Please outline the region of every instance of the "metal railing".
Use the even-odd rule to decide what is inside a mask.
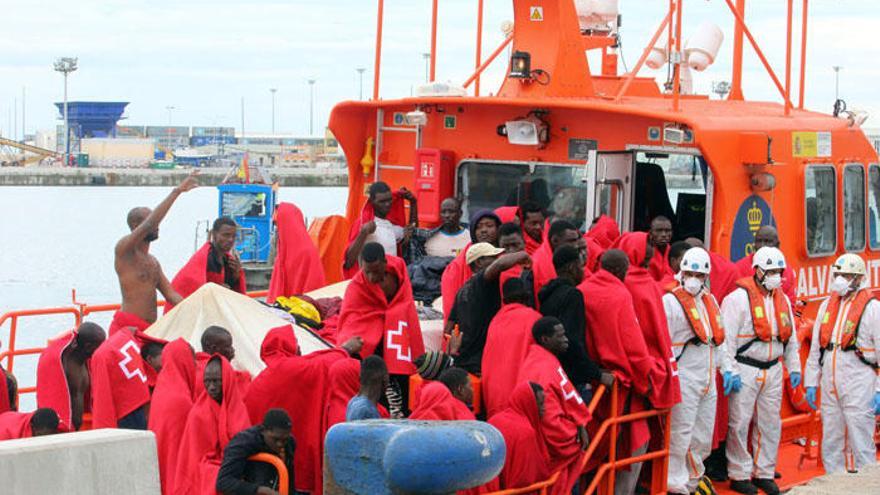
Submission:
[[[277,470],[279,482],[277,491],[282,495],[288,495],[289,476],[288,471],[286,466],[280,458],[272,454],[266,453],[259,453],[253,455],[248,458],[249,461],[262,462],[272,465]]]

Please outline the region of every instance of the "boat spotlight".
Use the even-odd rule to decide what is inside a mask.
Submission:
[[[507,121],[503,127],[502,134],[506,135],[509,143],[515,145],[528,145],[537,146],[547,142],[548,138],[548,128],[546,124],[538,119],[530,118]]]
[[[530,56],[529,52],[516,51],[511,56],[511,66],[509,76],[510,78],[531,79]]]
[[[422,126],[426,125],[428,120],[427,115],[424,111],[417,110],[406,113],[405,117],[405,121],[408,126]]]

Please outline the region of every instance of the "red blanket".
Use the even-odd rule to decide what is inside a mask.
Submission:
[[[223,402],[219,404],[203,390],[188,414],[179,445],[178,458],[170,490],[171,495],[199,495],[214,494],[216,480],[223,454],[223,450],[235,434],[251,426],[250,421],[236,382],[235,372],[225,357],[214,355],[221,360]]]
[[[290,203],[280,203],[276,209],[275,216],[277,239],[277,255],[275,260],[267,298],[267,303],[272,304],[278,296],[289,296],[302,294],[325,286],[325,279],[322,265],[317,248],[309,236],[302,213],[298,207]]]
[[[441,291],[444,319],[444,324],[450,313],[457,294],[459,290],[473,274],[471,269],[466,262],[466,253],[470,243],[466,248],[460,252],[446,268],[443,273],[441,280]]]
[[[617,224],[613,219],[606,215],[601,215],[595,222],[586,234],[587,239],[591,239],[595,242],[604,250],[609,249],[614,243],[620,235],[620,230]]]
[[[492,417],[507,407],[510,396],[517,384],[517,373],[525,358],[530,346],[534,341],[531,332],[533,324],[541,318],[541,314],[530,308],[520,304],[510,304],[503,306],[492,320],[489,326],[481,364],[482,378],[482,394],[488,417]]]
[[[578,287],[584,295],[587,330],[585,337],[590,357],[601,367],[612,371],[622,387],[633,389],[638,396],[647,395],[655,361],[649,352],[634,309],[632,297],[623,282],[605,270],[600,270]],[[642,421],[633,424],[630,430],[630,452],[644,444],[650,437],[646,422]],[[640,397],[633,397],[631,401],[631,411],[641,410],[642,402]],[[628,394],[622,392],[618,411],[622,411]],[[606,407],[603,411],[597,411],[597,416],[607,417],[611,409]]]
[[[740,277],[737,269],[734,263],[722,256],[713,252],[709,252],[711,264],[710,281],[710,286],[711,292],[719,303],[731,292],[736,289],[736,282]]]
[[[476,420],[473,412],[462,402],[454,397],[446,386],[440,382],[433,381],[423,386],[418,396],[418,401],[409,418],[413,420],[440,420],[444,421],[459,420]]]
[[[261,345],[260,358],[267,366],[271,366],[279,360],[286,358],[295,356],[299,354],[298,343],[292,325],[289,324],[271,329],[265,336]]]
[[[118,330],[129,327],[135,327],[139,332],[144,332],[152,324],[136,315],[119,310],[115,312],[108,331],[108,336],[113,336]]]
[[[199,397],[204,390],[204,384],[203,379],[205,367],[212,356],[203,352],[196,352],[196,377],[194,397]],[[251,375],[246,371],[242,371],[233,369],[240,396],[244,397],[252,381]]]
[[[0,365],[0,413],[6,412],[12,409],[10,402],[10,398],[8,392],[6,372]]]
[[[495,216],[496,214],[502,223],[506,223],[516,221],[518,220],[518,212],[519,208],[516,206],[507,206],[503,207],[500,207],[494,210]]]
[[[669,408],[681,401],[680,387],[676,363],[672,353],[672,345],[664,308],[662,302],[662,292],[647,270],[641,266],[645,260],[648,235],[643,232],[632,232],[623,235],[616,243],[615,247],[624,251],[629,258],[630,265],[624,282],[632,297],[634,309],[644,337],[645,344],[654,361],[651,378],[652,388],[650,398],[652,405],[657,408]]]
[[[169,493],[178,457],[179,442],[186,424],[188,413],[193,406],[196,376],[196,371],[193,350],[184,339],[178,339],[166,345],[162,355],[163,365],[152,396],[148,427],[156,436],[160,478],[163,493]]]
[[[345,293],[338,327],[337,342],[344,342],[355,336],[363,337],[364,345],[361,354],[365,356],[374,354],[379,345],[383,346],[382,353],[390,374],[410,375],[417,372],[412,360],[424,353],[424,345],[417,313],[412,294],[412,287],[404,261],[398,257],[386,255],[387,271],[395,275],[399,282],[399,288],[393,299],[388,302],[381,287],[368,281],[363,273],[359,272],[352,280]]]
[[[796,292],[797,284],[794,270],[789,266],[783,271],[782,278],[782,290],[792,303],[792,306],[797,301]],[[754,253],[741,259],[735,263],[737,274],[736,279],[753,276],[755,271],[752,265]],[[737,287],[733,286],[731,292]]]
[[[31,437],[32,433],[30,425],[30,421],[34,413],[24,413],[9,411],[0,413],[0,441],[7,440],[11,440]]]
[[[553,264],[553,252],[551,248],[549,240],[547,240],[536,250],[532,256],[532,268],[534,276],[534,282],[535,286],[538,290],[552,280],[557,276],[555,268]]]
[[[116,428],[118,420],[150,402],[150,394],[144,369],[145,365],[140,354],[140,349],[131,331],[120,331],[103,342],[93,355],[89,364],[91,380],[92,412],[92,425],[94,429],[105,428]]]
[[[219,273],[208,273],[207,269],[208,257],[210,255],[212,247],[210,242],[206,242],[177,273],[171,282],[172,286],[182,298],[186,298],[208,282],[212,282],[222,286],[225,282],[225,277],[223,272]],[[246,292],[246,281],[243,269],[239,271],[238,286],[230,289],[243,294]],[[172,306],[166,304],[165,311],[168,312]]]
[[[654,253],[651,259],[648,269],[652,278],[656,282],[661,282],[669,276],[674,275],[668,261],[668,256],[670,248],[668,244],[665,250],[662,250],[655,246],[654,249]]]
[[[348,403],[358,392],[360,387],[360,362],[354,359],[341,359],[331,365],[328,371],[328,387],[322,432],[326,433],[333,425],[344,422]]]
[[[391,223],[402,227],[408,224],[404,200],[403,196],[398,192],[394,192],[392,196],[392,206],[386,218]],[[368,199],[364,204],[361,215],[352,222],[350,229],[348,242],[349,247],[357,237],[362,226],[375,218],[375,213],[371,202]],[[360,271],[357,263],[347,270],[343,266],[343,271],[345,279],[351,279]],[[385,253],[401,256],[400,246],[398,245],[398,253]]]
[[[506,447],[506,454],[504,466],[499,477],[502,489],[521,488],[549,478],[551,473],[549,467],[550,459],[534,392],[528,382],[520,382],[510,394],[508,407],[490,418],[488,422],[502,433]]]
[[[50,341],[40,356],[37,369],[37,383],[36,388],[38,408],[51,408],[55,410],[61,422],[72,428],[73,424],[72,418],[71,399],[66,376],[61,359],[63,351],[72,343],[76,336],[73,331],[69,335]],[[86,398],[84,407],[89,410],[90,403]]]
[[[296,486],[297,490],[320,493],[322,484],[321,465],[321,448],[326,396],[330,387],[328,370],[332,364],[340,360],[349,359],[348,353],[341,349],[331,349],[312,353],[306,356],[290,356],[270,360],[267,367],[252,381],[244,400],[251,420],[254,424],[261,422],[266,412],[273,408],[282,408],[290,415],[293,425],[292,433],[297,443],[294,461]],[[266,355],[265,346],[272,344],[265,342],[260,355]]]

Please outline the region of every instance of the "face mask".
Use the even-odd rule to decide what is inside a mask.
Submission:
[[[686,291],[694,296],[696,296],[700,293],[704,286],[703,282],[696,278],[691,277],[684,280],[683,286]]]
[[[763,284],[768,291],[772,291],[781,287],[782,283],[782,276],[779,274],[774,274],[770,275],[767,275],[764,277]]]
[[[842,276],[838,275],[834,279],[831,284],[829,289],[834,292],[841,296],[845,296],[850,290],[851,284],[849,280]]]

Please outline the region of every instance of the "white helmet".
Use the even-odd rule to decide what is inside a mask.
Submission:
[[[834,262],[832,270],[833,274],[851,274],[864,276],[866,273],[866,266],[864,260],[858,255],[851,253],[843,254]]]
[[[752,263],[753,268],[760,268],[765,271],[775,269],[782,269],[786,268],[786,263],[784,255],[778,248],[766,246],[759,249],[754,255]]]
[[[697,247],[693,247],[685,252],[681,259],[680,266],[680,271],[685,271],[705,274],[709,274],[711,270],[711,263],[709,254],[703,248]]]

